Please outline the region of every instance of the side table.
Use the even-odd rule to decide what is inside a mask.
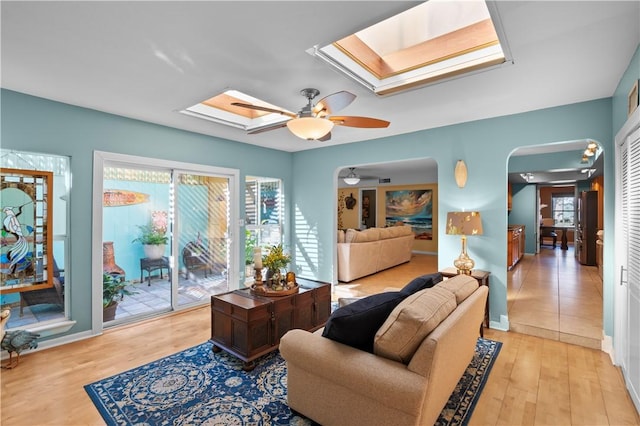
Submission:
[[[167,269],[167,275],[170,280],[171,276],[169,269],[169,261],[167,257],[156,258],[158,259],[140,258],[140,267],[141,271],[140,280],[141,284],[143,281],[143,271],[147,271],[148,287],[151,283],[151,272],[155,270],[160,269],[160,278],[163,279],[162,271],[163,267]]]
[[[471,274],[472,277],[477,280],[479,285],[486,285],[489,291],[490,289],[489,280],[490,272],[482,270],[474,269]],[[449,267],[439,271],[444,278],[450,278],[458,275],[457,269],[454,267]],[[485,315],[483,325],[484,327],[489,328],[489,295],[488,293],[485,308]],[[483,338],[483,328],[481,325],[480,333]]]

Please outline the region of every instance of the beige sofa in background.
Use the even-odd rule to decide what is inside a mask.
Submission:
[[[338,261],[338,280],[342,282],[349,282],[355,279],[378,272],[391,267],[410,261],[414,240],[414,235],[410,226],[395,226],[386,228],[371,228],[361,231],[352,229],[338,231],[338,242],[337,247]]]
[[[459,275],[408,297],[397,306],[375,335],[374,354],[322,337],[322,329],[313,333],[298,329],[287,332],[281,339],[280,351],[287,364],[288,405],[294,410],[325,426],[338,425],[362,426],[383,425],[433,425],[465,371],[473,356],[484,312],[488,289],[469,276]],[[444,303],[442,294],[447,291],[455,294],[452,302],[450,294]]]

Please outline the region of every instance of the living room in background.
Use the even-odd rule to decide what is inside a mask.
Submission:
[[[229,272],[232,256],[229,226],[232,212],[231,188],[232,174],[226,174],[224,169],[138,157],[101,153],[101,162],[102,188],[93,190],[102,194],[101,230],[102,260],[100,274],[121,285],[115,297],[107,298],[108,282],[103,283],[103,307],[117,303],[114,316],[108,316],[104,309],[103,322],[109,326],[138,320],[161,313],[207,303],[211,295],[229,290]]]
[[[20,185],[4,184],[0,196],[3,200],[2,227],[2,246],[8,251],[3,250],[2,262],[1,287],[7,287],[12,279],[7,268],[12,268],[10,258],[19,261],[15,265],[16,276],[23,277],[25,281],[34,280],[25,275],[29,264],[35,262],[32,269],[36,272],[43,273],[43,282],[51,281],[51,285],[40,284],[36,287],[48,287],[31,290],[21,286],[20,291],[4,292],[0,295],[1,310],[10,309],[12,313],[6,328],[26,326],[30,328],[41,327],[54,330],[69,317],[66,307],[65,296],[69,288],[70,265],[68,261],[68,237],[70,174],[69,157],[2,149],[0,153],[0,165],[4,172],[8,170],[24,170],[24,176],[18,180],[23,184],[36,183],[41,180],[38,176],[44,173],[49,174],[50,179],[42,183],[46,186],[34,188],[42,200],[50,199],[51,205],[44,205],[44,216],[36,212],[35,200],[13,206],[5,205],[5,201],[13,199],[7,191],[20,191]],[[47,262],[46,269],[40,270],[36,250],[52,262]],[[23,258],[19,259],[15,254],[19,252],[15,246],[22,241],[25,248]],[[26,217],[29,212],[37,217],[32,224]],[[47,232],[47,238],[39,237],[40,233]],[[13,182],[18,177],[7,178]]]

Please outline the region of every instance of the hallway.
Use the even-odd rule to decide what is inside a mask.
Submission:
[[[508,274],[507,306],[511,331],[593,348],[600,349],[603,331],[602,321],[603,313],[602,283],[596,266],[583,266],[575,259],[573,247],[569,246],[569,250],[543,248],[538,255],[526,255]]]

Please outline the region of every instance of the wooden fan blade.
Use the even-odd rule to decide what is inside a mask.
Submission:
[[[287,121],[264,126],[248,131],[247,134],[257,134],[262,133],[268,131],[275,130],[286,126]]]
[[[325,116],[334,112],[336,112],[344,108],[354,101],[356,95],[346,91],[341,91],[329,95],[320,100],[314,107],[313,111],[316,115],[321,113],[321,116]]]
[[[322,142],[327,141],[331,139],[331,132],[328,132],[327,134],[320,138],[315,140]]]
[[[296,114],[291,113],[286,111],[261,106],[249,104],[236,102],[232,102],[231,105],[245,108],[250,109],[257,110],[284,115],[294,118],[296,117]]]
[[[351,127],[370,128],[385,128],[389,126],[390,122],[384,120],[373,118],[368,117],[348,116],[333,116],[327,118],[335,123],[333,124]]]

